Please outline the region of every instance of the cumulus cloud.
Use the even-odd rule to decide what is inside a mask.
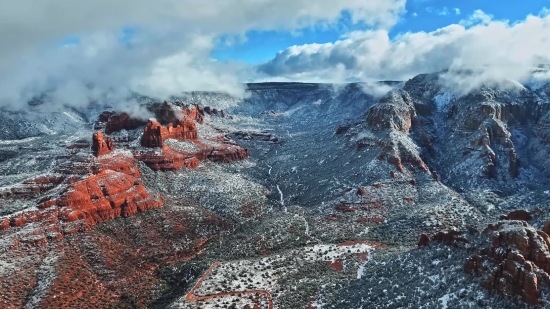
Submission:
[[[218,0],[206,1],[184,0],[118,0],[77,1],[71,0],[1,0],[0,5],[0,40],[2,44],[0,51],[0,107],[23,106],[26,99],[46,91],[55,96],[51,102],[81,107],[89,99],[118,101],[139,90],[156,96],[165,96],[189,90],[216,90],[238,95],[243,92],[239,81],[247,69],[238,63],[218,63],[209,57],[215,42],[222,36],[233,36],[235,41],[242,40],[248,30],[293,30],[320,25],[331,26],[340,18],[343,11],[349,12],[353,22],[361,22],[376,28],[387,29],[396,23],[405,6],[405,0],[346,0],[338,1],[322,0],[313,2],[304,0]],[[119,29],[129,26],[137,29],[129,42],[121,42]],[[65,46],[56,43],[71,35],[79,37],[79,43]]]
[[[432,32],[409,32],[390,39],[388,32],[383,29],[355,32],[333,43],[293,46],[278,53],[274,58],[258,67],[259,71],[272,75],[285,76],[301,76],[325,74],[338,66],[346,67],[346,80],[404,80],[421,73],[429,73],[447,70],[457,72],[467,70],[478,72],[475,80],[479,83],[484,81],[508,78],[521,80],[538,64],[542,62],[550,63],[550,41],[547,36],[550,31],[550,15],[542,13],[538,16],[529,15],[525,20],[513,24],[507,21],[494,20],[491,16],[481,11],[477,11],[459,24],[453,24]]]

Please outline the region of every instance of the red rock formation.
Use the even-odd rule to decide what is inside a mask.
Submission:
[[[162,206],[162,199],[149,196],[149,195],[141,183],[135,176],[109,170],[106,170],[74,184],[70,190],[57,200],[56,205],[61,208],[68,207],[71,211],[66,213],[62,218],[64,221],[69,222],[83,219],[92,226],[96,224],[120,217],[125,217],[157,207]]]
[[[356,222],[361,223],[382,223],[386,220],[384,218],[380,217],[359,217],[356,221]]]
[[[93,150],[95,156],[97,157],[111,153],[114,149],[114,146],[112,138],[108,137],[105,141],[104,138],[103,133],[99,132],[97,132],[93,134],[92,145],[92,152]]]
[[[81,162],[72,162],[73,166],[83,165],[88,168],[77,168],[71,171],[75,173],[70,177],[62,178],[67,187],[60,197],[42,200],[38,206],[39,210],[22,212],[7,218],[0,218],[2,228],[7,228],[6,219],[11,227],[21,227],[31,223],[40,223],[46,229],[55,229],[57,234],[70,234],[80,231],[88,230],[96,224],[123,216],[125,217],[157,207],[162,206],[163,200],[158,196],[150,196],[139,179],[140,174],[132,159],[122,155],[118,155],[113,157]],[[78,224],[71,224],[75,221],[81,222]]]
[[[250,156],[250,153],[248,149],[233,145],[223,144],[213,149],[208,156],[208,159],[214,162],[228,163],[228,162],[244,160]]]
[[[156,118],[160,123],[165,124],[171,123],[175,126],[177,126],[182,118],[186,117],[197,122],[202,124],[203,120],[204,112],[201,107],[197,105],[193,106],[180,103],[177,102],[173,103],[166,102],[162,103],[156,103],[148,105],[147,108],[150,112],[154,114]]]
[[[138,160],[144,162],[150,169],[157,171],[176,171],[183,167],[190,168],[196,168],[199,164],[199,160],[195,154],[178,151],[168,146],[164,146],[161,152],[152,151],[142,152],[135,152],[134,157]]]
[[[475,254],[467,260],[464,266],[464,271],[470,275],[484,276],[483,286],[488,289],[497,291],[505,295],[518,295],[526,302],[532,305],[539,305],[541,295],[540,284],[549,280],[548,274],[550,270],[550,238],[545,232],[536,230],[523,221],[502,221],[495,226],[491,225],[483,232],[491,241],[487,247],[479,248],[479,252]]]
[[[358,208],[347,205],[345,203],[341,203],[337,205],[336,204],[335,209],[336,211],[345,212],[355,212],[359,209]]]
[[[150,119],[144,130],[141,143],[145,147],[164,147],[164,140],[169,138],[182,141],[185,140],[194,140],[198,139],[198,133],[194,121],[188,118],[183,118],[175,128],[171,122],[167,127],[162,126],[159,122],[154,119]]]
[[[420,247],[427,246],[431,240],[429,236],[430,235],[423,233],[425,234],[421,234],[420,239],[418,243],[419,248]]]
[[[177,150],[168,146],[164,145],[161,151],[138,151],[134,152],[134,157],[138,160],[143,162],[153,170],[170,171],[177,170],[182,167],[192,168],[197,167],[200,161],[209,160],[215,162],[225,163],[247,159],[250,154],[249,150],[230,143],[226,141],[219,142],[219,144],[213,146],[202,142],[198,140],[192,140],[192,142],[198,150],[192,152]]]
[[[54,188],[60,184],[64,180],[64,176],[51,175],[47,175],[25,180],[22,184],[11,187],[7,187],[0,191],[0,198],[21,197],[32,197],[37,196],[46,192]]]
[[[339,260],[329,261],[325,262],[331,267],[336,270],[336,271],[341,272],[344,270],[344,265],[342,260],[338,259]]]
[[[11,231],[1,231],[4,243],[13,239],[13,247],[8,250],[0,250],[0,260],[10,265],[10,271],[0,272],[0,284],[2,291],[0,298],[0,308],[22,308],[26,307],[41,308],[148,308],[159,296],[159,286],[166,285],[160,270],[167,265],[184,262],[200,254],[206,242],[220,233],[231,229],[231,223],[213,214],[197,208],[190,208],[187,201],[186,207],[170,208],[127,218],[123,225],[115,220],[104,223],[101,228],[46,244],[42,238],[36,237],[32,248],[19,240],[8,236]],[[48,266],[47,276],[37,276],[46,261]],[[36,289],[40,289],[40,297],[35,298],[33,303],[29,303],[30,295],[35,295]],[[179,201],[170,201],[177,206]]]
[[[146,124],[144,120],[131,117],[129,114],[122,112],[122,113],[107,111],[102,113],[99,117],[99,121],[105,124],[105,133],[110,134],[117,131],[123,130],[133,130],[138,128]]]
[[[363,187],[359,187],[357,191],[357,195],[362,196],[364,196],[366,193],[366,189]]]
[[[192,108],[191,107],[187,108],[182,111],[181,112],[180,118],[182,118],[182,116],[184,116],[188,118],[196,121],[201,124],[202,124],[204,120],[203,115],[200,111],[200,109],[197,104],[197,106],[196,106]]]

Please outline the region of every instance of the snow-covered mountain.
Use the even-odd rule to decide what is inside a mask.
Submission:
[[[129,123],[134,116],[103,112],[102,108],[48,112],[36,105],[19,112],[3,111],[0,115],[0,261],[0,284],[14,286],[4,299],[14,308],[29,306],[80,306],[93,300],[96,307],[203,308],[221,306],[275,308],[339,307],[344,308],[430,308],[523,307],[515,299],[539,300],[546,306],[547,286],[541,282],[527,298],[525,281],[515,280],[488,288],[478,278],[505,278],[487,271],[510,260],[495,258],[482,231],[501,218],[528,220],[532,226],[500,224],[490,232],[496,235],[541,235],[550,216],[548,193],[550,186],[550,82],[539,75],[522,82],[510,80],[482,84],[466,92],[451,85],[447,73],[422,74],[407,81],[381,83],[376,86],[391,90],[382,96],[372,96],[372,85],[356,84],[338,85],[291,83],[250,83],[244,99],[211,92],[188,92],[164,105],[149,98],[140,98],[143,109],[156,116],[166,131],[146,120]],[[519,249],[516,241],[501,241],[494,250],[509,250],[531,264],[520,270],[534,277],[548,271],[544,262]],[[92,134],[98,130],[105,134],[106,156],[95,158]],[[475,251],[487,267],[476,271],[477,277],[462,270]],[[157,142],[153,129],[167,136],[164,146],[151,149],[142,140]],[[93,205],[104,197],[112,200],[100,210],[83,207],[90,200]],[[550,255],[543,239],[529,238],[543,255]],[[416,248],[421,234],[433,238],[427,247]],[[507,215],[510,211],[524,209],[532,217]],[[76,291],[68,286],[68,277],[80,280]],[[196,129],[197,138],[183,138],[185,132]],[[61,292],[81,296],[57,298]],[[82,192],[74,183],[86,182]],[[105,121],[115,128],[107,133]],[[139,211],[128,210],[134,201]]]

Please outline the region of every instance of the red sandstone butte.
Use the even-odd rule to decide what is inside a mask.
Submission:
[[[150,119],[144,130],[141,142],[142,146],[151,148],[164,146],[164,140],[170,138],[182,141],[185,140],[198,140],[198,135],[196,125],[190,118],[184,117],[175,128],[172,123],[169,123],[167,128],[163,126],[155,119]]]
[[[97,132],[93,134],[92,146],[92,150],[97,157],[111,153],[114,149],[113,139],[109,137],[105,140],[102,132]]]

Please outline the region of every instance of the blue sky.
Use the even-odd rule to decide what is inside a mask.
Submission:
[[[508,20],[513,23],[524,20],[528,14],[537,14],[545,7],[550,7],[550,0],[528,0],[524,1],[506,0],[408,0],[406,7],[407,11],[402,17],[398,24],[393,27],[390,32],[390,37],[394,37],[400,33],[425,31],[429,32],[456,23],[472,14],[476,10],[481,10],[499,20]],[[336,41],[343,35],[353,30],[363,30],[368,28],[363,25],[352,25],[348,14],[344,13],[337,26],[328,29],[319,27],[304,29],[296,33],[276,31],[251,31],[247,33],[247,42],[228,45],[223,38],[212,52],[212,57],[222,61],[233,60],[243,61],[250,64],[257,64],[262,63],[274,57],[277,52],[291,46],[315,43],[326,43]]]

